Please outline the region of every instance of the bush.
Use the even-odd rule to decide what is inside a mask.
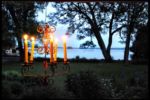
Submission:
[[[49,86],[48,87],[40,86],[42,87],[36,86],[32,86],[34,87],[27,88],[25,92],[24,93],[23,98],[28,99],[48,99],[55,98],[59,98],[57,89],[53,87]]]
[[[21,80],[21,74],[19,72],[15,71],[11,70],[13,71],[6,71],[2,73],[2,78],[5,79],[14,81],[15,80]]]
[[[113,80],[109,83],[112,83],[112,86],[111,87],[107,85],[105,86],[107,87],[110,92],[111,90],[111,94],[113,98],[121,99],[125,98],[130,99],[143,99],[148,98],[148,90],[145,84],[146,84],[146,81],[142,80],[145,78],[142,76],[140,77],[134,76],[132,77],[126,80],[128,81],[126,83],[125,80],[119,80],[117,81],[114,77]],[[143,82],[143,85],[140,83]],[[138,75],[140,75],[139,73]]]
[[[65,82],[66,89],[74,94],[77,98],[92,99],[99,99],[108,97],[108,96],[104,88],[103,87],[103,86],[98,79],[98,78],[94,72],[90,71],[86,71],[84,72],[82,71],[76,74],[71,74],[67,76],[67,80]]]
[[[147,88],[139,87],[129,87],[125,89],[125,95],[124,93],[125,97],[125,98],[136,99],[147,99],[148,97],[148,89]]]
[[[24,89],[23,85],[19,82],[15,81],[3,80],[2,83],[2,98],[3,98],[7,99],[5,98],[12,99],[17,99],[21,97],[24,91]]]
[[[18,96],[22,94],[24,90],[24,89],[23,85],[19,82],[15,81],[16,82],[12,82],[11,87],[11,91],[14,95]]]
[[[12,98],[11,88],[10,87],[10,83],[7,81],[2,81],[2,99],[8,99]]]

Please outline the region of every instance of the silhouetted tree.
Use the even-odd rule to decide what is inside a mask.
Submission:
[[[106,16],[104,20],[105,20],[105,22],[103,26],[102,31],[104,30],[104,33],[108,33],[109,35],[108,40],[107,51],[110,55],[111,46],[112,46],[113,35],[117,33],[122,30],[122,29],[126,27],[124,15],[126,11],[126,9],[122,2],[106,2],[108,3],[103,3],[103,7],[102,11],[104,11],[104,15]],[[108,31],[108,32],[106,31],[107,29]]]
[[[24,32],[27,33],[33,34],[37,33],[36,31],[36,27],[38,24],[35,19],[36,15],[36,13],[35,15],[37,9],[40,10],[38,9],[43,9],[43,6],[39,6],[44,4],[41,2],[29,1],[23,2],[25,1],[3,1],[2,4],[2,10],[9,16],[10,16],[7,20],[11,21],[6,25],[9,25],[4,27],[6,27],[10,26],[10,24],[14,27],[10,30],[14,32],[13,36],[17,38],[18,45],[20,56],[20,60],[23,61],[23,56],[22,58],[23,54],[22,41],[22,35]],[[3,30],[4,33],[2,34],[7,36],[6,34],[7,31],[8,30]],[[2,29],[4,29],[3,27]],[[4,31],[5,31],[6,31],[5,33]]]
[[[124,26],[125,25],[121,23],[123,19],[121,18],[124,14],[124,9],[121,4],[122,3],[110,2],[62,2],[57,2],[52,4],[55,9],[56,7],[56,12],[54,13],[49,14],[49,18],[51,18],[51,20],[56,22],[56,20],[62,24],[69,24],[69,26],[68,30],[72,30],[69,32],[72,33],[78,32],[77,37],[80,41],[80,39],[84,39],[86,37],[91,37],[95,36],[104,56],[105,60],[112,60],[112,58],[110,54],[110,51],[112,43],[112,38],[113,34],[121,30]],[[103,33],[109,33],[108,45],[106,49],[106,47],[104,43],[104,41],[101,35]],[[92,41],[92,37],[90,41],[87,41],[80,46],[81,47],[95,47],[94,43]],[[109,29],[109,32],[102,32],[107,29]],[[120,26],[117,24],[120,23]]]
[[[7,12],[6,12],[3,10],[1,11],[3,20],[2,21],[2,28],[1,26],[2,30],[2,35],[3,33],[2,40],[2,47],[3,49],[7,49],[11,47],[14,47],[15,43],[15,40],[13,32],[11,31],[13,28],[13,27],[10,20],[9,21],[10,17],[11,16],[8,16]]]
[[[138,61],[142,61],[140,60],[144,61],[148,61],[148,26],[144,26],[146,25],[142,26],[141,26],[136,35],[135,40],[133,43],[132,47],[129,49],[133,52],[132,59],[133,60]]]
[[[124,37],[122,38],[126,39],[125,42],[124,60],[124,62],[128,62],[129,50],[131,40],[135,39],[134,38],[134,34],[138,31],[137,30],[141,25],[142,24],[147,24],[148,14],[148,3],[146,2],[128,2],[123,4],[125,5],[123,6],[126,6],[126,14],[125,12],[126,25],[127,27],[120,33],[123,34]]]

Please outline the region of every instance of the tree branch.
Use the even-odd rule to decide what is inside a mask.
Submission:
[[[115,30],[111,33],[112,35],[118,31],[120,31],[122,28],[127,26],[128,25],[124,25],[120,27]]]

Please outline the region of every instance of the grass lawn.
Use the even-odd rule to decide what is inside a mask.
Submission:
[[[71,62],[70,65],[71,69],[69,73],[65,74],[63,74],[52,77],[54,80],[54,85],[58,87],[63,90],[64,88],[64,83],[67,74],[76,73],[82,71],[92,70],[93,71],[100,77],[105,78],[109,78],[114,77],[116,78],[118,82],[125,83],[126,83],[126,79],[128,79],[135,76],[136,75],[141,75],[145,77],[147,81],[148,77],[148,65],[135,65],[131,64],[115,63],[81,63]],[[2,63],[2,72],[8,71],[12,70],[17,71],[20,73],[21,67],[21,63],[13,62]],[[44,73],[43,63],[41,62],[35,62],[34,65],[34,69],[33,69],[27,73],[31,73],[35,75],[41,74],[45,74]],[[56,73],[63,72],[62,67],[64,66],[63,63],[59,63],[57,66],[59,67],[56,69]]]

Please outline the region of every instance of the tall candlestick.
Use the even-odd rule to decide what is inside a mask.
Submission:
[[[26,35],[24,35],[24,48],[25,56],[25,60],[24,58],[26,65],[28,62],[28,39],[27,41],[28,36]]]
[[[67,61],[67,54],[66,41],[66,36],[63,37],[63,42],[64,54],[64,63],[68,62]]]
[[[35,38],[33,37],[31,37],[31,42],[32,40],[31,44],[32,42],[31,51],[30,61],[32,64],[33,60],[34,50]]]
[[[57,39],[55,39],[54,48],[54,62],[57,62],[57,52],[58,44],[56,43],[58,43]]]
[[[53,36],[51,36],[50,39],[50,63],[53,63]]]

